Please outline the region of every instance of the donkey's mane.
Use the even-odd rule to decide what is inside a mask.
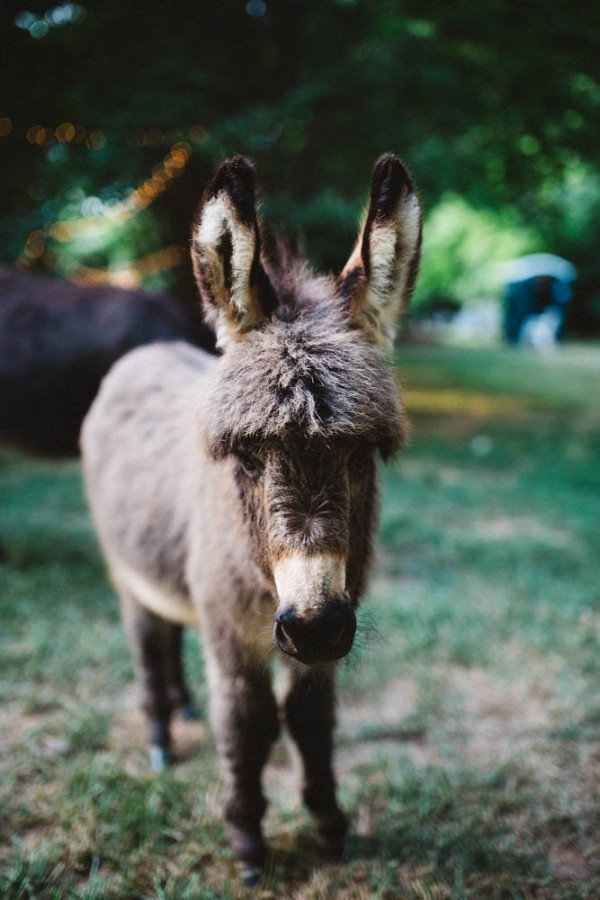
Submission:
[[[261,260],[272,294],[271,310],[275,317],[288,322],[292,321],[306,311],[314,310],[317,306],[322,310],[324,306],[331,304],[340,305],[336,281],[333,276],[315,273],[301,254],[292,248],[286,237],[278,231],[262,229],[263,250]]]
[[[326,301],[332,294],[331,284],[323,291],[323,278],[307,278],[304,271],[300,282],[304,293],[280,293],[278,297],[290,299],[275,310],[270,320],[231,346],[215,367],[215,379],[202,414],[209,448],[214,456],[226,455],[241,445],[295,436],[330,442],[357,438],[377,446],[385,458],[400,450],[405,438],[405,422],[393,376],[383,363],[380,352],[357,330],[351,329],[344,313]],[[278,277],[287,279],[286,287],[291,292],[301,271],[287,268]],[[277,286],[278,293],[284,286],[279,282]]]

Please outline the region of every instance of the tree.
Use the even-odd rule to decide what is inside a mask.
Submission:
[[[95,196],[106,205],[121,203],[179,141],[192,150],[183,170],[141,215],[139,228],[118,239],[130,255],[154,252],[166,245],[185,247],[189,224],[203,184],[217,161],[237,150],[256,159],[266,191],[265,215],[304,235],[311,256],[319,265],[338,266],[353,238],[373,159],[386,149],[401,153],[412,168],[429,209],[449,190],[477,206],[512,206],[528,224],[551,222],[547,197],[579,166],[596,172],[599,140],[600,73],[595,35],[600,34],[600,8],[592,4],[581,16],[564,0],[523,4],[494,0],[477,10],[464,0],[449,4],[433,0],[323,0],[315,5],[296,0],[221,0],[211,3],[105,0],[60,3],[56,0],[7,0],[0,9],[0,45],[9,70],[0,117],[4,219],[0,227],[4,261],[15,260],[31,232],[80,213],[83,201]],[[90,259],[95,266],[111,262],[113,250],[105,248]],[[58,125],[80,126],[71,140],[61,140]],[[61,255],[49,237],[43,245]]]

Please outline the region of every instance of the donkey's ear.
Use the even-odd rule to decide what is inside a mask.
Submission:
[[[254,166],[242,156],[235,156],[222,164],[206,190],[200,206],[192,237],[192,260],[206,318],[215,329],[219,346],[223,346],[231,340],[256,327],[262,322],[266,314],[265,304],[261,296],[265,289],[266,276],[260,262],[260,233],[256,209]]]
[[[385,349],[391,349],[396,334],[399,318],[408,305],[418,271],[421,246],[421,210],[412,178],[402,161],[393,154],[385,154],[377,160],[373,173],[369,206],[354,250],[338,280],[340,291],[347,301],[351,321],[366,332],[372,341]]]

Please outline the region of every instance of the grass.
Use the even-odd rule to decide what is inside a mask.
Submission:
[[[354,652],[340,667],[338,754],[341,799],[353,818],[353,841],[343,866],[321,860],[311,840],[310,822],[298,804],[295,778],[283,744],[277,747],[265,778],[270,804],[265,826],[273,854],[258,897],[330,898],[590,898],[600,896],[600,598],[597,561],[600,476],[600,347],[585,345],[545,356],[509,350],[402,347],[397,364],[413,427],[411,445],[401,459],[383,472],[380,549]],[[130,655],[85,508],[77,464],[43,464],[5,453],[0,456],[0,534],[2,538],[0,642],[0,898],[236,898],[245,896],[234,875],[220,814],[221,788],[213,743],[205,723],[177,723],[178,766],[157,778],[146,767],[142,719],[137,710]],[[201,649],[191,633],[186,647],[201,706],[206,706]]]

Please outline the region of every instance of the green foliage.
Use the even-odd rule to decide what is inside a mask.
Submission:
[[[425,220],[423,246],[423,260],[415,297],[415,306],[426,305],[437,299],[451,300],[460,305],[471,300],[500,295],[503,287],[500,265],[514,258],[542,249],[540,236],[531,228],[527,228],[520,222],[516,213],[507,208],[499,210],[477,209],[458,196],[445,195]]]
[[[47,245],[45,254],[30,261],[70,274],[75,263],[115,269],[171,243],[186,247],[195,205],[215,164],[232,151],[247,153],[257,160],[268,199],[278,198],[265,208],[285,230],[299,230],[316,265],[339,269],[349,253],[374,158],[390,149],[408,159],[437,230],[448,216],[446,194],[464,199],[478,214],[459,213],[459,227],[470,230],[458,249],[461,265],[437,262],[426,277],[436,295],[469,297],[485,277],[465,267],[480,264],[493,218],[498,217],[496,236],[524,227],[523,245],[538,244],[573,257],[580,270],[579,297],[585,310],[597,300],[596,226],[562,231],[560,202],[565,188],[583,211],[574,218],[585,218],[590,199],[568,186],[571,172],[585,167],[593,179],[598,171],[600,80],[596,42],[600,12],[595,4],[576,16],[566,0],[521,5],[499,0],[478,17],[466,0],[453,3],[328,0],[308,6],[300,0],[249,5],[240,0],[193,4],[170,16],[160,0],[146,0],[143,16],[133,0],[91,0],[57,26],[51,2],[17,0],[0,8],[0,49],[12,72],[5,86],[0,134],[3,210],[0,232],[1,260],[12,263],[21,253],[28,234],[72,214],[68,205],[92,198],[121,198],[149,177],[174,141],[189,140],[194,154],[183,176],[144,212],[111,234],[101,227],[94,247]],[[181,267],[160,275],[181,292],[189,281]],[[73,141],[57,137],[60,123],[75,123],[83,129]],[[473,248],[482,228],[482,250]]]
[[[51,249],[54,259],[54,268],[57,273],[67,278],[78,273],[82,266],[97,269],[106,269],[115,273],[127,270],[130,263],[154,251],[159,250],[163,242],[159,220],[148,211],[143,211],[123,222],[116,222],[108,218],[98,218],[91,222],[70,240],[59,243],[53,241]],[[64,221],[65,215],[61,210],[57,218]]]
[[[581,333],[597,332],[600,321],[600,260],[597,250],[600,239],[600,176],[595,168],[573,162],[559,182],[541,185],[539,200],[537,226],[545,242],[553,249],[574,262],[580,272],[575,286],[575,304],[574,317]]]

